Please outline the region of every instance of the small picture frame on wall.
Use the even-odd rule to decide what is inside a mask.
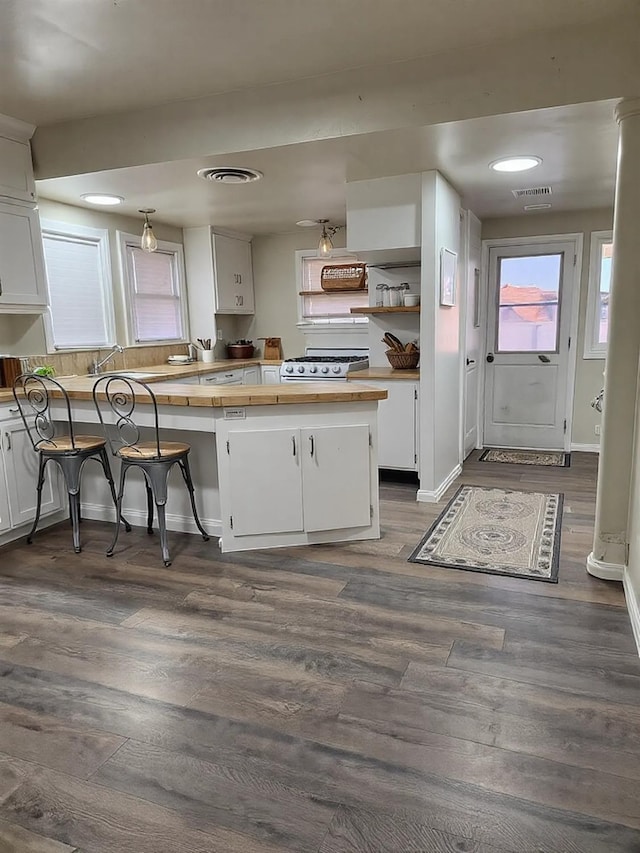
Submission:
[[[456,276],[457,254],[445,248],[441,248],[441,253],[440,276],[440,306],[453,307],[456,303]]]

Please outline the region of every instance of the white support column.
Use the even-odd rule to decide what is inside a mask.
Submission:
[[[603,420],[600,451],[593,550],[586,561],[589,574],[605,579],[622,580],[628,540],[628,521],[640,340],[640,99],[622,100],[615,112],[620,129],[614,213],[614,257],[610,303]]]

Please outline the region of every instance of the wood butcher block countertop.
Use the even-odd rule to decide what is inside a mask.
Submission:
[[[347,375],[348,381],[365,382],[369,380],[405,380],[418,381],[420,377],[420,373],[419,369],[396,369],[384,366],[382,367],[370,367],[367,369],[355,371]]]
[[[186,376],[243,366],[268,362],[234,360],[224,363],[183,365],[178,367],[170,365],[140,367],[131,372],[152,373],[153,377],[143,380],[153,386],[153,381],[163,381],[163,386],[155,392],[158,404],[166,405],[202,407],[240,407],[270,405],[372,401],[386,399],[386,390],[341,382],[325,382],[319,381],[286,383],[270,385],[218,385],[208,386],[183,384],[178,381]],[[92,376],[57,378],[66,389],[71,399],[92,400],[92,391],[96,378]],[[7,402],[13,399],[11,392],[0,392],[0,402]],[[172,379],[176,379],[175,383],[168,384]]]

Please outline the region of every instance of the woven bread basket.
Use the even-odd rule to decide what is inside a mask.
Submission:
[[[408,352],[399,352],[390,349],[386,351],[386,355],[392,368],[397,369],[413,369],[417,367],[420,359],[420,351]]]

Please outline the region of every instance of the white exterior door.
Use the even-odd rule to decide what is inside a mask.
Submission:
[[[304,506],[304,528],[308,532],[367,526],[371,523],[370,504],[370,464],[369,427],[365,425],[310,428],[300,429]]]
[[[274,429],[276,430],[229,431],[229,467],[230,501],[233,534],[237,536],[299,531],[303,531],[303,510],[299,431],[295,429]]]
[[[489,252],[488,280],[487,345],[485,380],[484,446],[543,449],[564,449],[567,418],[571,401],[567,399],[569,372],[569,350],[577,248],[574,241],[541,243],[523,241],[518,245],[493,246]]]

